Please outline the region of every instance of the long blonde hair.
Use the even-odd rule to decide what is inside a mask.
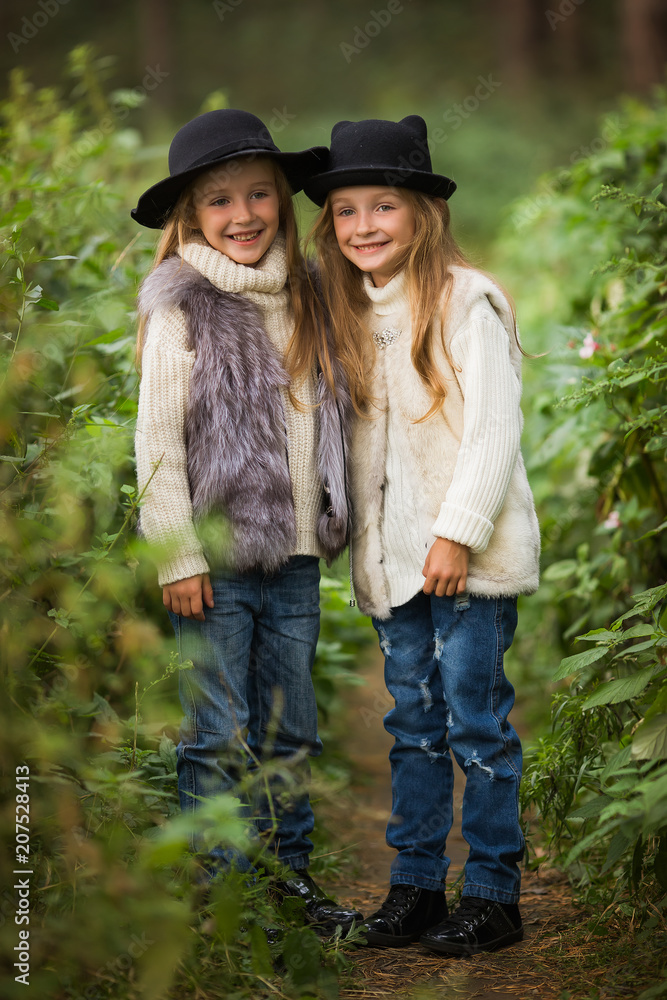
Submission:
[[[394,275],[405,268],[412,323],[411,360],[432,399],[430,409],[415,422],[424,422],[440,410],[447,394],[446,380],[435,363],[434,348],[435,331],[440,320],[441,344],[445,356],[449,357],[444,337],[444,320],[453,284],[450,266],[473,267],[451,234],[449,206],[444,199],[401,187],[400,194],[413,209],[415,221],[415,237],[398,253]],[[371,335],[363,322],[370,303],[363,286],[363,272],[341,253],[336,239],[330,194],[306,241],[315,247],[320,265],[323,301],[330,318],[335,350],[346,372],[354,408],[360,416],[369,417],[377,404],[370,391],[369,384],[376,351]],[[517,340],[513,305],[508,296]]]
[[[273,168],[279,204],[280,225],[285,234],[286,246],[287,286],[291,311],[294,319],[294,330],[285,354],[285,363],[292,382],[296,383],[318,364],[331,391],[335,394],[332,362],[326,335],[322,306],[309,277],[300,245],[290,186],[281,168],[271,157],[267,157]],[[157,247],[151,270],[155,270],[165,259],[178,253],[182,256],[186,243],[195,241],[207,243],[197,223],[195,205],[195,191],[201,180],[201,173],[184,189],[167,220]],[[148,316],[140,314],[138,326],[136,356],[139,368],[144,343]],[[292,402],[300,411],[306,408],[289,390]],[[242,162],[246,158],[240,157],[236,162]]]

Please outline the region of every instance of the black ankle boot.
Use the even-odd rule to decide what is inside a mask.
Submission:
[[[523,940],[523,929],[518,904],[506,904],[493,900],[469,896],[463,896],[459,905],[451,915],[426,931],[420,938],[420,943],[430,950],[449,955],[462,956],[472,955],[482,951],[490,951]]]
[[[276,887],[283,895],[301,898],[305,903],[305,911],[308,922],[314,925],[314,929],[333,934],[337,926],[341,926],[343,931],[347,931],[354,921],[361,922],[364,918],[359,911],[341,906],[328,896],[314,881],[305,869],[300,870],[294,869],[289,878],[277,882]]]
[[[368,944],[389,947],[397,947],[404,946],[419,939],[424,930],[446,917],[448,911],[444,891],[434,891],[407,884],[399,883],[391,886],[389,893],[380,908],[361,925],[361,930]]]

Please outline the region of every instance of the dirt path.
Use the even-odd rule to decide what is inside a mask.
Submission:
[[[560,930],[577,919],[566,884],[554,872],[550,875],[524,874],[521,905],[526,937],[522,943],[495,953],[485,953],[465,960],[441,958],[418,945],[397,949],[362,948],[353,953],[352,983],[340,993],[345,1000],[363,1000],[367,998],[404,997],[465,998],[469,1000],[557,999],[563,988],[554,980],[553,961],[541,963],[541,955],[558,937]],[[392,705],[383,683],[381,655],[377,653],[363,672],[366,685],[354,688],[347,701],[346,749],[356,766],[350,795],[339,807],[340,815],[333,817],[339,829],[346,831],[345,841],[355,843],[352,853],[357,875],[330,885],[340,899],[356,905],[366,915],[376,910],[388,891],[388,876],[393,853],[384,843],[385,828],[391,805],[391,794],[388,753],[393,739],[383,730],[382,717]],[[455,824],[446,849],[452,861],[449,885],[460,875],[468,850],[460,830],[460,811],[464,780],[456,767],[455,804]]]

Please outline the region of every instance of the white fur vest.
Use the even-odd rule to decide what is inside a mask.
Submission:
[[[264,328],[259,309],[243,295],[219,290],[192,265],[174,256],[163,261],[142,283],[138,307],[146,316],[161,308],[178,307],[184,315],[189,329],[190,349],[196,352],[190,380],[185,428],[188,475],[195,523],[212,513],[223,513],[232,530],[220,533],[220,551],[211,553],[214,563],[229,565],[239,571],[260,568],[273,572],[291,556],[296,542],[296,528],[280,387],[289,385],[289,377]],[[347,491],[346,440],[350,430],[351,404],[341,366],[335,361],[336,396],[332,394],[321,374],[318,383],[319,442],[317,460],[322,486],[322,508],[316,531],[329,563],[346,547],[349,520]]]
[[[410,506],[398,514],[416,539],[416,558],[423,561],[436,535],[466,544],[470,551],[468,591],[477,596],[496,597],[531,593],[538,587],[540,536],[534,505],[519,447],[522,418],[519,406],[521,356],[514,336],[511,309],[498,287],[477,270],[452,267],[453,284],[443,333],[450,355],[444,353],[438,336],[434,337],[434,359],[447,383],[447,394],[442,409],[428,420],[417,422],[429,409],[431,398],[411,359],[410,308],[397,278],[392,279],[397,295],[389,287],[370,291],[376,302],[367,319],[371,329],[381,330],[391,315],[391,326],[402,327],[403,333],[388,346],[378,350],[372,391],[379,404],[375,419],[355,421],[351,452],[351,491],[355,514],[352,542],[355,589],[361,611],[383,620],[390,616],[389,580],[382,535],[387,449],[387,415],[390,408],[396,448],[400,454]],[[499,461],[488,441],[501,440],[504,457]],[[483,364],[468,365],[473,352],[487,359]],[[477,371],[475,394],[470,380],[473,368]],[[464,438],[464,410],[468,436]],[[477,448],[483,440],[487,450]]]

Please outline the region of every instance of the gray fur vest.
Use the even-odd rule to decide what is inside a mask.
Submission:
[[[195,522],[211,514],[223,513],[230,527],[220,553],[209,553],[213,561],[244,571],[258,567],[273,572],[293,554],[296,543],[296,526],[282,401],[279,388],[289,384],[289,376],[263,325],[260,310],[243,295],[220,291],[194,267],[175,256],[163,261],[142,283],[138,306],[146,316],[158,308],[178,307],[184,313],[189,328],[190,348],[196,355],[191,375],[185,429],[188,474]],[[318,468],[322,483],[322,508],[316,531],[329,563],[342,551],[347,543],[349,522],[346,467],[352,407],[341,365],[334,360],[336,396],[332,394],[321,374],[318,383],[319,423]]]

